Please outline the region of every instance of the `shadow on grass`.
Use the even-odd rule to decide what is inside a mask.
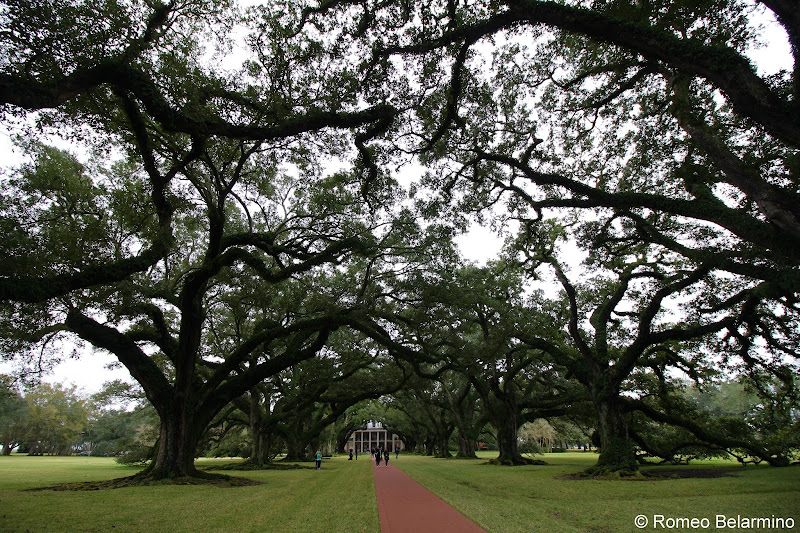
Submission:
[[[286,470],[309,469],[315,469],[315,466],[307,466],[291,463],[277,463],[257,464],[246,461],[245,462],[222,465],[217,465],[205,468],[206,471],[216,470],[233,471],[250,471],[273,470]]]
[[[520,460],[519,458],[515,460],[503,459],[492,459],[481,464],[499,466],[545,466],[549,464],[542,460],[523,458]]]
[[[250,471],[283,470],[313,469],[313,466],[289,463],[274,463],[259,465],[247,461],[238,463],[208,466],[199,470],[197,476],[191,476],[161,479],[157,480],[142,474],[102,481],[76,482],[66,483],[43,487],[25,489],[25,491],[84,491],[107,490],[131,487],[176,485],[203,485],[224,488],[261,485],[263,482],[236,476],[212,473],[209,471]]]
[[[679,479],[702,478],[740,477],[737,472],[740,468],[676,468],[674,469],[663,469],[648,471],[630,471],[624,470],[597,474],[588,472],[583,472],[561,476],[555,479],[566,480],[613,480],[636,481],[653,481]]]
[[[202,485],[226,488],[260,485],[264,482],[233,476],[207,474],[203,477],[181,477],[157,480],[138,475],[108,480],[98,481],[65,483],[51,486],[37,488],[25,489],[26,492],[47,491],[85,491],[108,490],[132,487],[182,485]]]

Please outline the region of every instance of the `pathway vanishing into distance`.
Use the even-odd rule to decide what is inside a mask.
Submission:
[[[374,478],[380,521],[381,533],[486,533],[483,529],[394,466],[390,460],[390,465],[375,467],[373,461]]]

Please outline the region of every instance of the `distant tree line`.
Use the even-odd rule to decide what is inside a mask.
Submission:
[[[129,404],[127,408],[115,407],[115,400],[109,398],[110,390],[122,390],[119,383],[109,385],[105,391],[88,398],[74,387],[66,387],[42,382],[20,391],[7,376],[3,376],[3,385],[0,394],[0,443],[3,455],[8,455],[13,451],[35,455],[70,455],[81,453],[86,455],[115,456],[131,454],[141,454],[143,449],[151,449],[155,439],[157,420],[151,408],[140,404],[133,410],[134,404]]]
[[[252,464],[266,464],[281,455],[290,460],[302,460],[308,457],[308,449],[320,449],[329,454],[344,452],[346,443],[353,431],[365,427],[368,421],[379,421],[405,441],[405,452],[444,457],[474,458],[478,450],[499,450],[502,437],[480,398],[475,394],[469,407],[456,400],[471,396],[463,391],[454,398],[455,375],[428,382],[419,380],[404,393],[378,400],[364,401],[352,406],[334,422],[306,435],[301,452],[291,455],[290,444],[294,435],[276,430],[265,450],[251,430],[247,409],[231,409],[207,429],[196,452],[197,456],[246,458]],[[128,385],[118,382],[107,383],[102,391],[87,398],[74,388],[40,382],[20,393],[5,375],[0,400],[0,442],[3,456],[13,452],[31,455],[79,455],[113,457],[124,463],[147,463],[156,451],[158,417],[150,405]],[[752,387],[742,381],[723,381],[703,390],[687,380],[680,389],[685,407],[711,427],[717,426],[751,436],[762,442],[779,439],[775,446],[791,450],[791,435],[768,421],[772,413],[762,405]],[[643,416],[631,420],[633,437],[638,446],[640,462],[656,460],[684,464],[694,459],[733,456],[743,463],[759,463],[765,458],[750,453],[746,447],[727,447],[712,437],[705,441],[678,427],[658,423]],[[574,450],[593,451],[600,445],[592,416],[574,413],[541,419],[523,415],[515,441],[520,463],[532,463],[541,453]]]

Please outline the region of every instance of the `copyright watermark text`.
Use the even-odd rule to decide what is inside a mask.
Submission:
[[[755,517],[738,515],[732,516],[717,514],[713,518],[705,517],[684,517],[655,514],[651,516],[640,514],[634,518],[634,525],[640,529],[670,530],[675,529],[685,530],[689,529],[742,530],[761,530],[765,529],[776,530],[793,530],[795,526],[795,521],[793,517],[780,517],[773,515],[766,517]]]

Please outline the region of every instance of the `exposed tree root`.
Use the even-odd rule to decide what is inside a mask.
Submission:
[[[183,477],[159,479],[153,479],[146,476],[137,475],[121,478],[99,481],[67,483],[46,487],[27,489],[29,491],[81,491],[106,490],[131,487],[175,485],[209,485],[224,488],[260,485],[262,482],[240,477],[215,474],[206,474],[202,477]]]
[[[279,463],[274,462],[259,464],[248,461],[243,462],[209,467],[206,470],[242,471],[267,470],[285,470],[308,469],[314,469],[314,467],[307,465]]]
[[[542,460],[538,460],[521,457],[513,459],[504,458],[492,459],[485,463],[490,465],[509,466],[543,465],[549,464]]]
[[[653,481],[688,478],[714,478],[734,476],[738,475],[733,468],[678,468],[674,469],[663,469],[650,471],[630,470],[602,471],[592,469],[574,474],[570,474],[557,478],[563,480],[613,480],[636,481]]]

